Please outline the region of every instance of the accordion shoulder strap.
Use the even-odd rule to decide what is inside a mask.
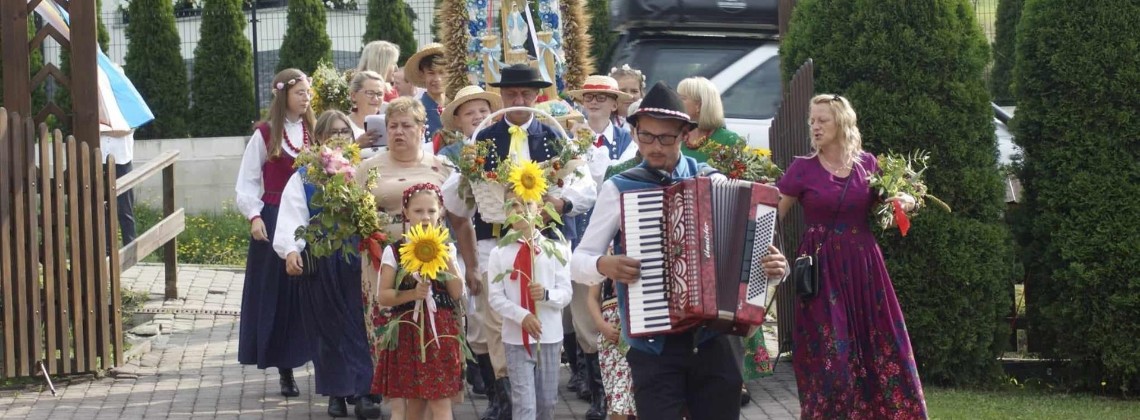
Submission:
[[[659,185],[667,185],[671,183],[672,179],[656,171],[650,170],[641,166],[637,166],[621,173],[620,175],[633,181],[649,183]]]

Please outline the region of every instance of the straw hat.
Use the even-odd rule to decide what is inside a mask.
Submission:
[[[405,79],[410,83],[418,87],[426,87],[423,74],[419,68],[422,60],[432,55],[439,55],[441,56],[445,54],[443,45],[436,43],[432,43],[423,47],[408,59],[405,64],[404,73]]]
[[[618,83],[615,79],[609,76],[601,75],[591,75],[586,78],[581,89],[568,91],[567,94],[579,102],[584,102],[582,96],[586,93],[603,93],[615,95],[619,101],[632,99],[632,95],[620,91]]]
[[[486,100],[490,105],[490,111],[495,112],[502,108],[502,101],[500,95],[491,92],[487,92],[478,86],[466,86],[457,92],[454,99],[446,105],[441,114],[442,123],[444,128],[451,130],[460,130],[456,125],[458,121],[455,114],[460,106],[472,100]]]

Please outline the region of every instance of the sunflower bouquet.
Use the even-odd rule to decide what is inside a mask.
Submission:
[[[410,227],[404,235],[404,241],[398,249],[400,265],[395,277],[399,281],[409,283],[454,281],[458,279],[449,269],[452,263],[453,246],[450,242],[450,234],[447,228],[439,225],[417,225]],[[389,349],[395,349],[398,345],[398,324],[403,323],[410,324],[415,328],[420,339],[421,360],[426,360],[427,349],[434,343],[439,349],[441,340],[449,338],[456,339],[465,355],[469,355],[470,351],[465,347],[465,339],[460,335],[438,335],[435,318],[436,314],[435,299],[429,295],[427,299],[415,301],[411,320],[392,318],[391,322],[395,323],[385,330],[380,344]],[[432,331],[432,339],[428,340],[426,332]]]
[[[767,184],[773,183],[782,175],[782,171],[774,163],[771,159],[771,151],[767,149],[750,147],[745,142],[740,141],[733,145],[725,145],[712,141],[708,141],[698,149],[708,155],[707,163],[731,179],[738,179]]]
[[[378,267],[381,253],[388,240],[385,230],[390,221],[387,216],[376,212],[375,198],[370,192],[376,182],[374,173],[364,174],[369,179],[359,182],[356,167],[361,161],[360,149],[353,140],[342,137],[333,137],[320,146],[306,148],[296,157],[294,166],[303,170],[305,182],[317,186],[311,198],[311,208],[321,208],[320,214],[312,216],[309,224],[299,227],[295,233],[297,237],[305,240],[312,256],[319,257],[332,255],[339,250],[345,251],[346,256],[365,251]],[[358,240],[360,244],[355,248],[346,245]]]
[[[913,197],[915,201],[912,212],[925,207],[928,200],[950,213],[951,208],[944,202],[928,192],[922,176],[928,167],[929,154],[921,151],[917,151],[905,156],[892,153],[878,156],[878,163],[880,171],[869,176],[869,187],[878,193],[879,197],[884,200],[902,193]],[[875,215],[884,231],[892,226],[898,226],[901,234],[905,237],[909,226],[909,220],[900,202],[883,202],[876,210]]]

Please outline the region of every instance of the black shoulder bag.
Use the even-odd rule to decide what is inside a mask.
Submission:
[[[797,294],[802,298],[806,299],[811,298],[817,295],[820,287],[819,256],[824,244],[834,229],[849,185],[854,174],[853,173],[848,176],[835,211],[831,225],[827,227],[827,231],[821,240],[817,245],[815,251],[810,255],[805,255],[801,256],[795,260],[792,271],[792,276]]]

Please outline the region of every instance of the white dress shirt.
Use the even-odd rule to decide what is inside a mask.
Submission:
[[[621,194],[615,184],[608,179],[602,186],[598,195],[598,202],[606,204],[595,208],[588,225],[570,261],[573,281],[588,285],[602,284],[606,277],[598,271],[597,263],[599,258],[605,255],[621,227],[621,211],[620,204]],[[720,174],[714,174],[711,179],[725,178]]]
[[[100,148],[102,153],[103,163],[106,163],[108,156],[114,156],[116,165],[124,165],[132,162],[133,158],[134,140],[134,130],[130,130],[125,132],[115,131],[105,131],[100,133]]]
[[[299,172],[294,172],[288,181],[282,193],[277,222],[273,238],[273,250],[284,260],[289,253],[302,251],[307,244],[303,239],[295,238],[296,231],[299,227],[308,225],[311,217],[304,188],[304,182]]]
[[[635,157],[638,150],[637,142],[631,139],[631,142],[616,160],[612,156],[608,147],[603,147],[591,146],[587,156],[588,164],[591,176],[593,177],[596,185],[601,185],[607,169],[612,166],[617,165]],[[612,121],[602,133],[605,142],[612,147],[615,143],[615,131],[617,130]],[[597,137],[598,133],[593,135]]]
[[[521,298],[519,282],[510,278],[520,246],[517,242],[494,248],[491,252],[488,263],[489,301],[491,308],[503,317],[502,330],[502,340],[504,344],[523,345],[521,323],[530,312],[520,305]],[[571,302],[572,290],[569,268],[553,256],[542,252],[535,257],[533,268],[533,279],[548,290],[548,300],[540,300],[536,302],[536,316],[542,326],[542,337],[537,337],[537,342],[543,344],[557,343],[563,341],[562,310]],[[563,242],[556,242],[556,246],[563,257],[568,259],[571,254],[569,245]],[[506,273],[498,282],[494,279],[501,273]],[[552,241],[540,236],[540,241]]]
[[[262,179],[262,166],[268,159],[268,152],[259,130],[255,130],[248,142],[245,149],[237,176],[235,189],[236,193],[236,204],[239,210],[247,219],[251,219],[260,214],[264,204],[261,198],[264,191]],[[304,127],[301,121],[293,122],[286,120],[284,129],[293,147],[299,150],[303,148]],[[283,143],[287,141],[283,137],[282,152],[292,157],[297,157],[295,153]]]

